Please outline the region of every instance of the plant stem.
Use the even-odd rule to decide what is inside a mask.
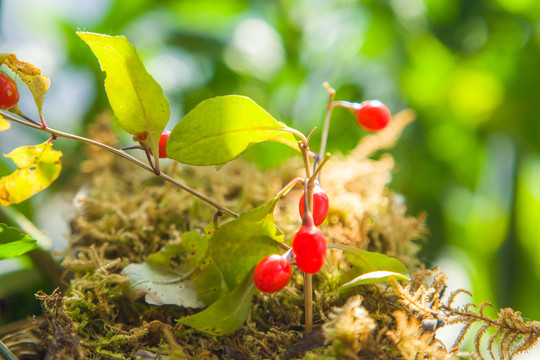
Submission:
[[[309,181],[314,183],[320,172],[322,168],[329,159],[332,156],[328,153],[323,159],[321,163],[314,171]]]
[[[16,356],[0,341],[0,355],[1,355],[7,360],[18,360]]]
[[[305,307],[304,312],[305,310],[305,326],[306,334],[310,333],[313,328],[313,304],[312,291],[313,293],[312,284],[312,274],[304,273],[304,287]]]
[[[94,140],[71,134],[62,132],[49,127],[44,128],[31,122],[24,121],[6,113],[2,113],[2,116],[7,119],[31,128],[49,133],[54,137],[62,137],[82,142],[100,147],[125,159],[165,180],[195,196],[214,207],[219,211],[232,217],[237,218],[238,214],[229,209],[222,206],[201,193],[161,172],[160,174],[156,174],[154,169],[150,166],[121,150],[112,147]]]
[[[300,177],[299,177],[292,180],[283,188],[277,193],[276,197],[279,198],[280,198],[288,193],[296,184],[300,183],[304,183],[305,179]]]
[[[332,103],[332,107],[341,107],[346,108],[352,110],[356,110],[362,107],[361,106],[359,103],[358,103],[340,100],[341,101],[333,101]]]
[[[313,315],[313,305],[312,274],[304,273],[304,296],[305,304],[304,308],[305,316],[305,325],[306,335],[312,331]],[[309,147],[300,142],[299,141],[298,145],[302,153],[305,167],[306,179],[304,194],[304,201],[308,201],[309,212],[312,211],[312,206],[313,184],[306,183],[312,178],[309,156]],[[304,216],[307,216],[308,211],[305,211]]]
[[[325,155],[329,129],[332,110],[334,105],[333,100],[335,96],[335,91],[326,81],[323,85],[327,90],[329,95],[328,102],[326,108],[323,129],[321,139],[321,144],[319,154],[319,159],[322,159]]]

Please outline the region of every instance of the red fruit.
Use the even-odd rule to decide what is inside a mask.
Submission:
[[[285,287],[291,278],[291,265],[282,255],[272,254],[262,259],[257,265],[254,272],[253,280],[256,287],[263,292],[267,293],[271,293],[279,291]]]
[[[169,138],[171,131],[167,130],[164,130],[160,138],[159,143],[159,158],[167,158],[166,148],[167,142]]]
[[[19,94],[15,82],[9,77],[5,74],[0,72],[0,110],[5,110],[10,109],[18,103],[19,99]]]
[[[356,115],[358,124],[363,128],[368,131],[376,132],[381,130],[387,126],[391,119],[391,114],[388,108],[381,102],[377,100],[369,100],[361,103],[360,106],[356,111]]]
[[[303,225],[298,231],[295,236],[292,243],[293,253],[294,253],[297,266],[304,272],[312,274],[318,272],[325,262],[327,246],[326,238],[318,228],[312,225]]]
[[[323,189],[316,183],[313,192],[313,209],[312,213],[315,226],[319,226],[325,219],[327,215],[329,207],[329,200],[327,195]],[[300,199],[299,204],[299,208],[300,216],[303,217],[304,211],[304,193]]]

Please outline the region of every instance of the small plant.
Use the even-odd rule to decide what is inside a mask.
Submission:
[[[171,232],[176,240],[157,238],[146,228],[135,235],[122,238],[117,249],[107,249],[107,242],[97,251],[94,245],[77,255],[77,264],[84,277],[72,283],[63,305],[58,293],[52,294],[60,299],[51,304],[45,295],[40,295],[49,327],[61,332],[52,317],[61,311],[50,306],[62,307],[62,314],[78,317],[77,330],[85,340],[83,352],[112,357],[121,357],[113,351],[126,343],[135,344],[153,330],[146,322],[138,330],[113,336],[103,344],[91,338],[97,329],[105,328],[103,317],[117,318],[119,310],[101,309],[109,294],[102,289],[110,286],[122,305],[142,297],[148,306],[174,305],[186,310],[174,318],[179,323],[198,331],[217,336],[230,334],[240,329],[247,319],[257,289],[268,294],[279,292],[292,282],[296,266],[302,272],[304,299],[304,333],[313,332],[313,277],[326,268],[333,274],[339,291],[348,291],[361,285],[384,284],[400,299],[391,301],[383,293],[379,294],[386,309],[401,310],[419,302],[397,281],[410,281],[409,271],[401,261],[377,252],[360,249],[357,245],[334,242],[317,227],[323,224],[331,208],[328,197],[318,181],[330,158],[326,146],[332,112],[335,107],[344,107],[353,111],[359,125],[367,131],[378,132],[390,125],[391,115],[387,107],[376,99],[357,103],[334,100],[335,91],[325,82],[328,97],[318,153],[311,150],[310,137],[275,119],[251,99],[237,95],[220,96],[202,101],[179,121],[171,132],[165,129],[170,117],[168,102],[161,88],[146,71],[135,50],[125,37],[79,32],[79,37],[89,45],[107,75],[105,87],[112,110],[121,128],[131,135],[135,144],[118,149],[98,141],[53,129],[45,121],[41,109],[50,81],[33,65],[18,60],[13,54],[0,54],[0,65],[7,67],[27,85],[34,98],[39,113],[39,122],[28,117],[17,107],[18,93],[14,82],[1,73],[0,80],[1,113],[0,130],[6,130],[11,122],[50,134],[50,139],[41,145],[19,147],[8,154],[19,167],[13,173],[0,179],[0,204],[4,206],[19,203],[49,186],[60,174],[62,153],[52,148],[57,138],[67,138],[96,146],[124,159],[201,200],[213,209],[215,215],[206,219],[207,227],[188,225],[190,231],[180,232],[174,223]],[[160,159],[169,158],[183,164],[198,166],[221,166],[234,160],[254,144],[267,141],[278,142],[295,149],[301,157],[304,175],[293,179],[270,199],[247,210],[234,210],[165,173],[160,166]],[[421,350],[402,345],[404,335],[388,329],[397,323],[399,328],[415,327],[411,337],[418,337],[417,320],[409,321],[398,311],[392,318],[379,317],[385,326],[376,337],[386,341],[385,348],[373,353],[381,359],[388,354],[447,354],[434,345],[430,336],[421,336]],[[303,223],[292,239],[286,237],[275,220],[276,205],[299,183],[304,186],[298,207]],[[366,335],[375,330],[375,323],[366,310],[356,311],[362,303],[358,298],[340,313],[361,314],[361,340],[373,348],[372,338]],[[0,223],[0,251],[7,242],[17,243],[19,248],[15,255],[27,251],[28,239],[19,233],[10,241],[5,241],[5,226]],[[122,246],[135,241],[145,254],[135,259],[122,258]],[[341,261],[350,265],[345,274],[340,262],[328,261],[328,250],[339,253]],[[342,341],[341,333],[325,327],[327,338]],[[423,306],[423,319],[434,320],[434,309]],[[126,152],[139,149],[147,160],[142,161]],[[341,324],[351,320],[335,315],[330,323]],[[424,305],[436,297],[431,293],[421,297]],[[350,347],[358,352],[358,341],[349,339]],[[85,294],[90,293],[99,306],[92,304]],[[99,271],[84,261],[99,263]],[[525,344],[536,341],[535,332]],[[106,259],[105,253],[112,253],[116,258]],[[92,322],[91,311],[99,321]]]

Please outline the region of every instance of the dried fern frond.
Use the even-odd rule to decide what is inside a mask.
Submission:
[[[521,312],[508,308],[501,309],[496,320],[484,314],[485,307],[491,305],[488,303],[484,303],[479,305],[469,304],[460,309],[453,308],[447,305],[442,305],[442,309],[446,314],[446,320],[448,324],[465,324],[465,325],[451,350],[455,351],[473,324],[476,323],[482,324],[475,336],[474,343],[476,354],[483,359],[480,349],[481,340],[489,329],[494,329],[494,333],[490,337],[488,343],[488,350],[491,357],[495,360],[494,350],[498,341],[498,355],[501,360],[510,359],[521,353],[528,351],[538,340],[540,336],[540,322],[536,321],[525,322],[521,316]],[[455,294],[452,295],[451,300],[455,299]]]
[[[491,331],[487,345],[487,350],[492,359],[510,360],[515,356],[530,349],[538,340],[540,336],[540,322],[536,321],[525,322],[518,311],[509,308],[501,309],[496,320],[485,314],[485,309],[492,306],[487,302],[477,305],[470,302],[461,307],[454,307],[455,298],[460,294],[472,295],[469,291],[461,289],[452,292],[446,300],[442,299],[446,285],[446,274],[438,273],[434,277],[431,285],[427,288],[415,281],[403,287],[395,280],[392,284],[399,299],[398,305],[409,314],[412,318],[416,318],[424,324],[437,321],[441,324],[460,324],[464,325],[450,350],[451,355],[456,355],[463,341],[475,324],[479,325],[474,335],[474,357],[483,359],[481,344],[483,338]],[[429,273],[424,271],[420,278]],[[496,357],[495,348],[499,351]]]
[[[416,318],[412,318],[402,311],[396,311],[393,314],[397,324],[396,330],[390,330],[385,334],[394,341],[404,359],[409,359],[411,360],[419,358],[427,359],[448,360],[457,358],[445,351],[444,346],[434,339],[434,334],[431,332],[424,332],[420,323]]]
[[[361,348],[365,348],[365,343],[370,339],[369,335],[377,327],[374,319],[370,317],[368,311],[361,305],[363,300],[361,296],[357,295],[348,299],[347,303],[342,307],[333,309],[329,316],[330,320],[323,325],[323,331],[327,340],[334,341],[339,341],[352,350],[357,353]]]

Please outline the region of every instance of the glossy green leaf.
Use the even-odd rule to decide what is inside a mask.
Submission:
[[[328,247],[339,249],[345,252],[348,260],[353,264],[357,272],[364,274],[375,271],[389,271],[404,275],[408,275],[409,273],[405,265],[395,258],[389,257],[383,254],[359,249],[358,248],[341,244],[329,244]]]
[[[20,231],[16,228],[14,228],[0,222],[0,259],[4,259],[19,256],[38,247],[36,241]]]
[[[242,214],[237,218],[223,225],[216,230],[210,239],[209,252],[211,258],[223,276],[223,278],[229,289],[234,289],[251,269],[264,257],[277,251],[277,244],[284,241],[282,232],[275,227],[274,222],[273,212],[277,199],[274,199],[265,205],[248,211]]]
[[[11,174],[0,178],[0,205],[6,206],[19,203],[27,199],[49,186],[59,175],[61,168],[60,158],[63,153],[52,149],[52,143],[46,142],[42,144],[34,146],[23,146],[15,149],[5,156],[12,159],[18,168]]]
[[[150,146],[154,154],[157,154],[159,138],[169,119],[170,115],[169,104],[159,84],[149,75],[134,48],[124,36],[110,36],[86,32],[78,32],[78,36],[88,44],[98,59],[102,70],[106,73],[105,87],[110,104],[121,127],[130,134],[136,135],[149,134]]]
[[[32,94],[37,107],[40,118],[42,118],[42,107],[45,93],[47,92],[50,86],[50,80],[45,76],[41,74],[41,70],[29,63],[18,60],[15,54],[0,54],[0,65],[4,64],[10,68],[25,83]],[[17,105],[15,113],[21,113]]]
[[[229,95],[209,99],[200,103],[177,124],[170,135],[167,145],[167,153],[169,157],[183,163],[194,165],[214,165],[223,164],[234,159],[254,144],[265,141],[275,141],[283,143],[297,149],[296,140],[286,129],[286,125],[278,121],[252,100],[247,97],[235,95]]]
[[[249,271],[246,275],[238,287],[220,299],[204,310],[194,315],[176,320],[183,324],[204,332],[215,335],[223,335],[231,333],[238,329],[244,323],[248,316],[254,292],[253,275],[253,271]]]
[[[375,271],[366,273],[357,277],[341,286],[341,289],[349,288],[361,285],[380,283],[388,281],[392,277],[396,279],[405,281],[410,280],[409,276],[399,273],[388,271]]]

